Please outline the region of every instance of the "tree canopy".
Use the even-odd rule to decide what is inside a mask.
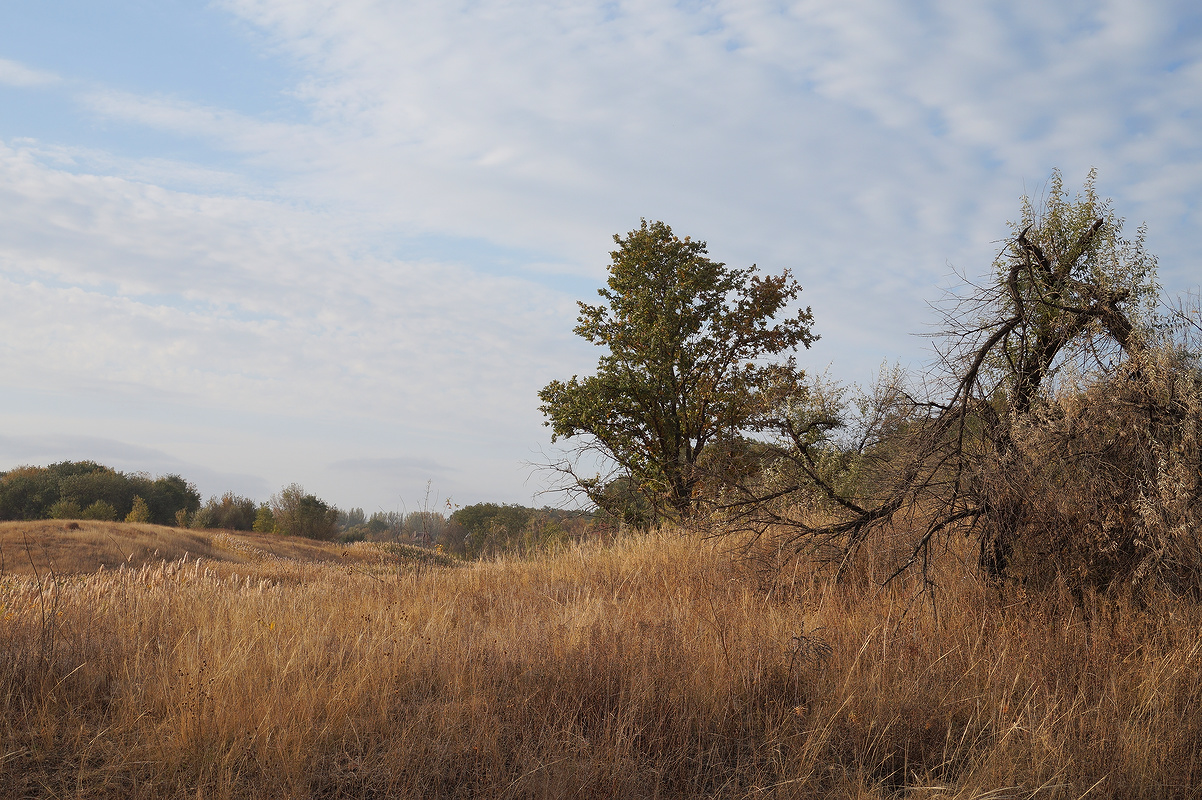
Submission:
[[[790,354],[800,345],[807,347],[817,338],[811,331],[812,313],[808,307],[777,321],[802,290],[787,269],[779,275],[759,276],[756,266],[736,269],[708,258],[706,242],[677,237],[666,223],[645,221],[624,237],[616,235],[606,287],[597,291],[604,302],[594,306],[582,302],[575,333],[605,350],[593,376],[549,383],[538,395],[554,439],[582,437],[576,456],[592,453],[615,467],[608,477],[579,475],[571,459],[556,465],[595,503],[609,511],[616,493],[604,491],[611,479],[624,478],[660,515],[684,517],[694,514],[705,478],[701,457],[712,444],[754,426],[766,393],[782,386],[799,386],[803,375]]]
[[[0,520],[31,520],[52,517],[71,518],[124,519],[131,511],[137,496],[146,504],[149,522],[166,525],[174,523],[176,511],[194,512],[200,506],[200,497],[193,485],[178,475],[172,474],[153,479],[144,474],[126,474],[90,461],[73,462],[65,461],[44,467],[23,466],[0,474]]]

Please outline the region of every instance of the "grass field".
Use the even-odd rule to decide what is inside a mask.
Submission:
[[[338,546],[270,537],[112,524],[47,522],[0,525],[4,571],[0,587],[0,797],[382,797],[1077,798],[1198,797],[1202,792],[1202,617],[1196,604],[1164,596],[1138,608],[1123,600],[987,589],[947,553],[935,607],[921,600],[913,583],[876,587],[871,553],[846,582],[834,586],[802,564],[768,575],[695,535],[666,533],[577,546],[539,559],[443,566],[373,545]]]

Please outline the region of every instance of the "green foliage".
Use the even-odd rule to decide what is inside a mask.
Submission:
[[[398,512],[375,512],[367,519],[362,509],[356,508],[348,512],[339,512],[339,526],[341,530],[337,540],[345,542],[369,540],[374,541],[397,540],[405,533],[405,515]],[[420,537],[421,522],[415,519],[411,523]]]
[[[528,555],[547,551],[574,539],[582,538],[595,528],[597,521],[594,515],[584,512],[545,508],[537,509],[516,505],[488,503],[480,503],[458,509],[451,516],[439,543],[448,551],[470,558],[483,558],[505,553]]]
[[[211,529],[217,527],[217,516],[216,509],[214,505],[207,504],[197,509],[195,513],[191,515],[190,523],[190,527],[196,529]]]
[[[1133,240],[1122,238],[1123,220],[1095,192],[1096,173],[1091,170],[1081,193],[1071,198],[1065,189],[1060,171],[1053,171],[1045,203],[1037,208],[1029,198],[1024,198],[1020,222],[1010,224],[1015,236],[995,264],[998,291],[996,305],[985,308],[986,320],[1015,320],[996,348],[991,348],[982,366],[983,380],[992,378],[1015,412],[1025,415],[1048,388],[1059,365],[1116,361],[1148,344],[1149,327],[1160,292],[1155,280],[1156,258],[1144,251],[1145,230],[1141,227]]]
[[[276,532],[274,516],[271,507],[265,503],[258,506],[252,528],[254,531],[264,533],[271,533]]]
[[[101,501],[115,509],[116,518],[124,518],[132,510],[135,496],[140,496],[147,505],[150,523],[171,525],[178,510],[194,511],[199,505],[200,499],[194,488],[178,475],[167,475],[154,480],[143,474],[128,475],[90,461],[78,462],[61,462],[45,467],[24,466],[0,475],[0,519],[40,519],[70,513],[78,517],[78,511]]]
[[[197,516],[204,523],[195,527],[216,528],[231,530],[251,530],[256,520],[257,504],[250,498],[240,496],[228,491],[220,498],[210,498],[206,505],[198,511]]]
[[[111,504],[103,500],[97,500],[82,510],[79,518],[85,520],[110,521],[115,521],[119,518],[117,509]]]
[[[514,504],[479,503],[458,509],[451,515],[450,521],[464,527],[469,533],[473,534],[488,530],[489,528],[506,530],[516,532],[523,529],[534,512],[534,509]]]
[[[378,538],[382,536],[395,535],[401,532],[403,525],[403,516],[398,512],[374,512],[365,524],[372,536]]]
[[[150,522],[150,513],[148,505],[144,499],[139,495],[135,495],[132,504],[131,510],[125,518],[125,521],[131,523],[146,523]]]
[[[47,516],[51,519],[82,519],[82,510],[77,502],[66,500],[57,500],[47,511]]]
[[[0,479],[0,520],[27,520],[43,518],[78,518],[78,504],[70,516],[58,516],[50,511],[59,501],[58,487],[61,477],[49,468],[22,466],[6,473]],[[66,513],[64,509],[59,509],[61,513]]]
[[[299,484],[291,484],[272,497],[271,508],[276,529],[281,533],[322,540],[332,540],[337,533],[338,511],[311,494],[306,493]]]
[[[454,550],[473,558],[485,556],[509,550],[520,537],[535,510],[518,505],[481,503],[459,508],[450,517],[451,525],[458,528]]]
[[[797,297],[802,289],[787,270],[778,276],[759,277],[755,266],[740,270],[709,259],[705,243],[676,237],[665,223],[643,221],[640,228],[616,239],[607,287],[598,291],[604,302],[596,307],[582,303],[575,333],[606,350],[594,376],[551,382],[538,394],[554,438],[587,437],[578,454],[592,453],[608,460],[658,515],[687,516],[695,512],[703,476],[697,461],[716,438],[753,428],[767,396],[798,384],[802,376],[792,357],[772,360],[814,341],[808,307],[782,322],[774,321]],[[570,462],[559,466],[596,503],[604,508],[614,500],[604,492],[606,480],[578,476]]]
[[[339,511],[338,519],[338,523],[341,528],[346,529],[354,528],[360,526],[365,525],[367,520],[364,510],[361,508],[353,508],[348,511]]]
[[[87,473],[72,475],[64,478],[60,483],[60,499],[77,502],[88,514],[88,508],[100,503],[105,507],[113,509],[113,519],[123,518],[132,508],[134,489],[132,482],[127,476],[109,468],[102,468]],[[92,516],[88,519],[104,519]]]
[[[200,507],[201,497],[193,485],[177,474],[168,474],[151,481],[141,477],[137,493],[144,497],[150,512],[150,521],[156,524],[166,525],[179,524],[177,514],[181,510],[190,515]]]
[[[618,523],[642,530],[649,528],[655,520],[655,511],[644,495],[639,492],[637,486],[631,477],[623,475],[606,482],[600,489],[602,500],[597,504],[606,515]],[[699,462],[699,466],[706,468],[703,459],[712,452],[712,446],[706,450]]]
[[[29,520],[49,517],[51,508],[62,499],[72,502],[77,506],[81,506],[78,497],[63,497],[61,489],[63,482],[72,478],[94,472],[110,470],[94,462],[60,462],[47,467],[23,466],[3,474],[0,478],[0,518]]]

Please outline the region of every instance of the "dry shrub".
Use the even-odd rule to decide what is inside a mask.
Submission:
[[[1202,588],[1202,554],[1198,534],[1202,505],[1200,430],[1202,426],[1202,378],[1194,366],[1170,347],[1145,349],[1124,362],[1121,367],[1090,382],[1066,380],[1050,400],[1013,425],[1008,452],[979,460],[981,493],[997,509],[1013,509],[1013,516],[998,515],[986,535],[1008,551],[1009,573],[1033,585],[1046,585],[1061,578],[1076,586],[1141,588],[1153,584],[1197,594]]]

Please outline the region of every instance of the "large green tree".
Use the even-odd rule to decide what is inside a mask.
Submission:
[[[666,223],[645,221],[624,237],[616,235],[606,288],[598,289],[602,304],[581,304],[575,333],[608,351],[599,360],[596,375],[549,383],[539,394],[554,439],[580,437],[575,457],[558,465],[594,502],[606,508],[616,495],[605,490],[608,479],[578,474],[579,457],[591,454],[616,467],[614,477],[624,478],[660,515],[682,517],[695,514],[707,473],[701,458],[711,444],[755,427],[768,393],[778,396],[782,386],[799,386],[802,375],[790,353],[818,338],[811,332],[812,314],[808,307],[777,322],[802,290],[787,270],[776,276],[759,276],[756,267],[732,268],[708,258],[706,242],[677,237]]]

